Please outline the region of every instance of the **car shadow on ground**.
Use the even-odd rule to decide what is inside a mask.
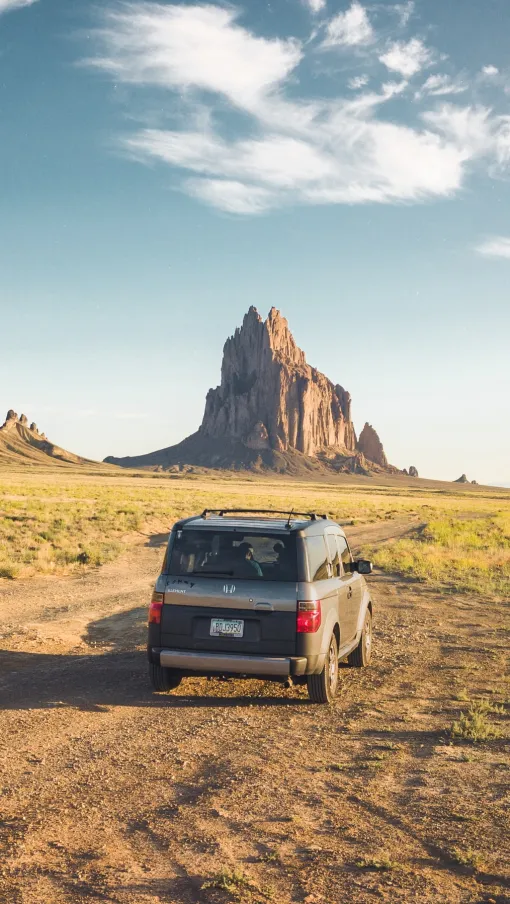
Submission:
[[[169,532],[156,534],[151,535],[145,545],[154,548],[158,548],[166,545],[168,541],[170,530]]]
[[[244,707],[301,706],[308,704],[307,700],[294,697],[279,688],[274,695],[256,696],[261,682],[253,683],[254,695],[243,693],[239,696],[226,695],[232,687],[225,682],[226,696],[218,694],[218,680],[211,681],[211,694],[207,694],[209,679],[190,679],[198,693],[186,693],[187,678],[175,693],[159,694],[152,691],[148,679],[146,655],[144,651],[114,652],[84,655],[49,654],[0,650],[0,710],[18,710],[64,708],[69,707],[87,711],[102,711],[112,706],[132,706],[170,708]]]

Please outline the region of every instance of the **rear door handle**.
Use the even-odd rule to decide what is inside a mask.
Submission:
[[[261,611],[273,611],[273,606],[270,602],[260,601],[261,602],[256,602],[254,606],[254,609]]]

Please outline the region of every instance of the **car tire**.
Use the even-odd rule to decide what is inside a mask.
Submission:
[[[322,704],[332,704],[338,688],[338,646],[336,638],[334,634],[332,634],[324,667],[320,674],[307,676],[307,682],[309,697],[313,703]]]
[[[149,676],[153,689],[157,691],[168,691],[176,689],[181,684],[182,676],[178,673],[171,669],[153,663],[149,663]]]
[[[348,662],[349,666],[359,668],[365,667],[370,664],[372,655],[372,615],[370,609],[367,608],[364,621],[360,640],[357,646],[348,656]]]

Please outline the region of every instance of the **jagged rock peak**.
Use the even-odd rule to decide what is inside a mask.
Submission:
[[[1,429],[6,431],[12,429],[14,425],[18,423],[18,414],[12,409],[8,409],[5,421],[0,428]]]
[[[28,426],[28,418],[23,413],[19,416],[13,409],[9,409],[6,416],[6,419],[0,429],[9,430],[14,427],[15,424],[19,424],[23,426]],[[29,428],[32,432],[38,434],[38,429],[36,424],[32,422]]]
[[[366,459],[379,465],[384,468],[388,468],[388,463],[383,446],[377,433],[373,427],[367,422],[366,422],[358,440],[357,447],[360,452],[364,455]]]
[[[414,477],[419,477],[419,474],[417,468],[414,466],[410,466],[409,471],[409,476]]]
[[[307,364],[304,352],[297,346],[286,320],[276,308],[272,307],[266,320],[262,319],[253,305],[244,317],[242,325],[226,342],[224,346],[220,386],[208,392],[203,421],[199,432],[203,436],[232,439],[256,449],[270,449],[281,452],[294,449],[311,456],[326,448],[336,448],[354,452],[356,448],[356,437],[350,417],[350,395],[340,385],[336,386],[321,373]]]
[[[463,483],[467,483],[469,482],[467,477],[466,474],[463,474],[453,482]]]

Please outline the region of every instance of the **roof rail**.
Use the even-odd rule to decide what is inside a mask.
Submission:
[[[210,514],[215,514],[221,517],[227,515],[239,513],[258,514],[278,514],[286,516],[288,523],[296,516],[309,518],[312,522],[318,519],[327,519],[327,514],[318,514],[314,512],[298,512],[269,509],[260,509],[240,508],[238,509],[205,509],[202,513],[202,518],[206,519]]]

